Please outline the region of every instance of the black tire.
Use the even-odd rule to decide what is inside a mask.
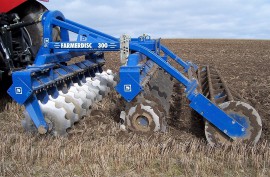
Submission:
[[[17,13],[21,19],[21,21],[29,22],[32,21],[37,20],[35,19],[39,17],[38,16],[48,10],[47,9],[47,8],[38,2],[36,1],[28,1],[24,3],[12,10],[11,13]],[[27,27],[26,28],[29,33],[30,37],[31,35],[32,45],[33,57],[34,59],[39,49],[42,44],[42,42],[43,28],[41,23],[38,23]]]
[[[35,20],[46,11],[48,10],[47,8],[40,3],[36,1],[26,1],[26,2],[17,7],[10,12],[13,13],[17,13],[21,19],[21,21],[30,22]],[[31,37],[32,43],[33,59],[35,59],[35,57],[39,50],[41,45],[42,45],[43,29],[43,28],[41,23],[38,23],[27,27],[26,28],[29,33]],[[53,33],[53,37],[54,41],[58,41],[60,40],[59,29],[57,28],[55,28]]]
[[[36,1],[29,0],[7,13],[17,13],[22,21],[29,22],[36,20],[41,15],[46,11],[48,10],[47,8],[40,3]],[[31,48],[32,56],[31,61],[30,63],[26,63],[27,65],[34,61],[37,54],[42,44],[43,30],[42,24],[40,23],[36,23],[36,24],[26,27],[26,29],[29,34],[31,38],[32,44]],[[0,90],[2,93],[2,90],[6,91],[8,89],[12,82],[10,73],[8,73],[9,69],[8,67],[4,72],[3,75],[1,83],[4,83]],[[54,28],[53,36],[53,40],[56,41],[60,41],[60,32],[58,28]],[[0,57],[0,61],[2,61],[1,57],[4,57],[1,55]],[[25,65],[21,65],[21,67],[25,67]]]

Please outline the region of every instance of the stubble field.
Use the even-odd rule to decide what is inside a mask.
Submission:
[[[261,139],[256,147],[250,147],[243,145],[235,145],[231,147],[213,148],[208,145],[204,137],[203,127],[201,118],[192,112],[188,106],[188,102],[183,101],[177,112],[178,118],[175,122],[169,121],[168,133],[157,133],[150,136],[138,135],[131,132],[124,132],[119,129],[119,124],[115,121],[118,117],[119,109],[117,102],[119,96],[114,92],[93,108],[92,113],[70,130],[68,137],[57,137],[33,135],[24,132],[21,123],[23,108],[13,102],[5,95],[1,95],[0,110],[0,176],[270,176],[270,71],[270,41],[242,40],[209,40],[169,39],[162,42],[185,60],[190,60],[197,64],[208,64],[216,66],[227,82],[230,88],[237,92],[254,107],[258,110],[263,122],[263,131]],[[119,58],[117,54],[107,53],[106,58],[107,62],[106,67],[117,71],[119,64]]]

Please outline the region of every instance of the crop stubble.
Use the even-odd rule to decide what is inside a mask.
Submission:
[[[256,147],[249,147],[238,145],[232,147],[212,148],[206,145],[203,133],[202,122],[199,116],[191,112],[185,99],[181,97],[179,109],[173,116],[176,120],[170,120],[168,133],[160,133],[150,136],[137,135],[131,132],[123,132],[119,130],[119,124],[115,121],[119,114],[119,104],[115,104],[119,98],[114,92],[95,107],[91,114],[73,128],[67,138],[33,135],[25,133],[20,124],[23,108],[12,102],[4,96],[0,104],[0,119],[1,123],[0,134],[0,176],[111,176],[225,176],[266,176],[270,174],[270,147],[269,143],[270,137],[270,73],[269,69],[270,65],[270,41],[234,40],[206,40],[170,39],[162,42],[185,60],[191,60],[195,63],[216,65],[230,87],[236,91],[257,109],[263,119],[263,132],[262,139]],[[106,58],[106,67],[117,71],[120,62],[117,54],[107,53]]]

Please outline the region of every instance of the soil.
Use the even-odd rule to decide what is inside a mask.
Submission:
[[[0,95],[0,119],[1,123],[0,130],[0,176],[269,176],[270,170],[270,79],[270,41],[248,40],[220,40],[198,39],[169,39],[161,41],[184,60],[189,60],[199,65],[206,64],[215,65],[226,81],[227,85],[256,108],[262,118],[263,128],[262,137],[256,147],[248,147],[241,144],[232,147],[214,148],[207,145],[204,135],[203,119],[191,110],[183,93],[183,87],[179,85],[173,89],[179,94],[173,98],[175,103],[172,107],[169,122],[168,133],[159,133],[145,136],[126,131],[121,131],[119,127],[119,114],[124,103],[118,94],[114,91],[94,107],[90,115],[86,117],[71,129],[68,137],[53,137],[49,135],[43,136],[24,132],[21,123],[24,108],[15,103],[4,94]],[[119,53],[105,53],[106,63],[105,67],[118,72],[120,65]]]
[[[224,40],[218,39],[214,40],[204,39],[166,39],[161,41],[165,45],[179,56],[186,61],[191,61],[198,65],[204,65],[208,64],[216,67],[225,80],[227,84],[232,91],[237,93],[256,109],[259,113],[262,119],[263,127],[262,139],[270,140],[270,72],[270,41],[262,40]],[[189,132],[199,137],[201,137],[203,133],[203,127],[201,118],[189,108],[188,103],[184,95],[180,98],[177,98],[179,103],[179,108],[174,109],[173,114],[178,115],[178,118],[174,122],[170,122],[171,127],[179,131]],[[119,65],[120,67],[119,53],[106,53],[106,67],[118,71]],[[183,93],[180,88],[178,92]],[[177,116],[173,116],[175,120]]]

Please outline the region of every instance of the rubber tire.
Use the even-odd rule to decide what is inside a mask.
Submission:
[[[43,13],[48,10],[47,8],[40,3],[36,1],[26,1],[26,2],[17,7],[10,12],[13,13],[17,13],[21,19],[21,21],[26,21],[28,22],[33,21]],[[26,28],[30,35],[32,40],[32,45],[33,55],[34,59],[39,50],[41,45],[42,45],[43,29],[43,27],[41,23],[38,23],[27,27]],[[53,40],[55,41],[59,41],[60,39],[60,33],[58,28],[54,28],[53,36]]]
[[[40,3],[36,1],[26,1],[26,2],[17,7],[8,13],[17,13],[21,19],[21,21],[32,21],[38,17],[41,14],[48,10],[47,8]],[[42,44],[43,30],[42,23],[38,23],[33,25],[26,27],[27,31],[28,31],[32,41],[33,61],[34,61],[37,54]],[[3,74],[3,77],[1,83],[4,83],[0,90],[2,94],[2,92],[6,92],[6,91],[10,86],[12,84],[12,80],[10,74],[5,71]],[[60,33],[59,28],[54,28],[53,35],[53,40],[56,41],[60,41]]]

